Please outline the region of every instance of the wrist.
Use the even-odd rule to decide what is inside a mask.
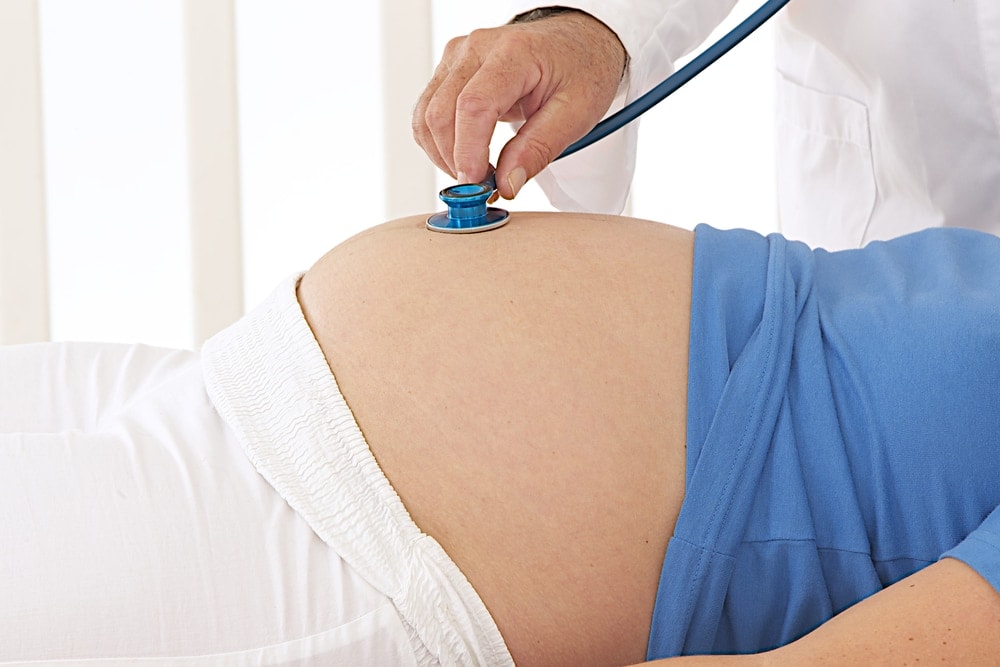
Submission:
[[[582,14],[586,14],[586,12],[568,7],[556,6],[538,8],[519,14],[512,19],[510,23],[526,23],[566,13],[575,12]]]

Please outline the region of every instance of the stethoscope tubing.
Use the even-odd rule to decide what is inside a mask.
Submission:
[[[567,148],[556,159],[566,157],[604,138],[633,121],[651,108],[671,95],[722,57],[765,23],[791,0],[768,0],[762,6],[732,30],[662,82],[619,111],[598,123],[590,132]]]

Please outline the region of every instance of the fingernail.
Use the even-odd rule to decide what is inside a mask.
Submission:
[[[508,174],[508,184],[512,191],[512,198],[516,196],[527,180],[526,172],[523,167],[517,167]]]
[[[473,182],[466,173],[460,171],[457,175],[457,180],[459,184],[467,184]]]

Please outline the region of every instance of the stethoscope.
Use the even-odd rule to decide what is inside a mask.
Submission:
[[[568,147],[556,160],[569,156],[616,131],[626,125],[675,92],[710,66],[765,23],[791,0],[767,0],[762,6],[732,30],[662,82],[618,112],[600,122],[582,138]],[[439,197],[449,209],[430,216],[426,223],[428,229],[439,232],[464,233],[487,231],[504,225],[510,217],[505,209],[487,206],[496,189],[495,174],[492,166],[483,182],[451,186],[440,191]]]

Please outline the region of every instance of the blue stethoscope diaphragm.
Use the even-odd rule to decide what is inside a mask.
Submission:
[[[449,210],[431,215],[426,222],[427,228],[434,231],[450,233],[474,233],[495,229],[505,224],[509,218],[509,212],[503,209],[487,206],[496,191],[495,180],[495,171],[491,164],[486,178],[482,182],[456,185],[444,189],[439,192],[439,197],[447,206]]]

